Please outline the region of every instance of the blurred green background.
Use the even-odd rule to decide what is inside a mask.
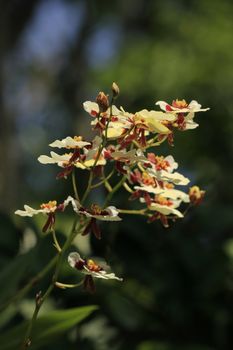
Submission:
[[[95,295],[88,295],[80,289],[66,291],[56,290],[42,310],[41,314],[54,310],[94,304],[100,308],[87,319],[61,336],[57,335],[39,349],[126,350],[229,350],[233,348],[233,275],[233,189],[232,185],[233,171],[233,137],[233,3],[229,0],[165,0],[161,1],[139,0],[98,1],[70,0],[1,0],[0,23],[0,212],[1,220],[0,251],[0,305],[4,304],[37,272],[41,270],[55,253],[49,236],[43,237],[41,230],[41,218],[26,220],[14,216],[13,212],[25,203],[35,207],[51,199],[63,199],[73,191],[70,180],[55,180],[57,167],[40,165],[36,159],[41,154],[48,154],[48,144],[55,139],[82,134],[90,138],[89,117],[82,109],[82,101],[94,99],[99,90],[109,92],[112,81],[119,83],[121,93],[118,103],[131,112],[145,108],[153,110],[156,100],[195,99],[211,111],[197,115],[198,129],[175,134],[175,147],[164,146],[158,150],[159,154],[172,154],[179,163],[180,170],[207,192],[203,205],[191,211],[186,218],[166,230],[157,222],[147,225],[144,219],[127,217],[119,224],[107,224],[102,227],[103,239],[98,243],[92,236],[75,242],[76,248],[84,254],[102,256],[110,263],[117,274],[124,277],[124,283],[100,281]],[[1,335],[32,315],[35,293],[48,286],[50,275],[38,285],[22,300],[0,312]],[[63,239],[70,229],[72,212],[58,217],[59,239]],[[70,282],[78,278],[65,264],[59,280]],[[115,203],[124,208],[127,194],[121,193]],[[97,201],[104,196],[105,192],[96,192],[93,199]],[[78,182],[82,187],[86,180],[81,174]]]

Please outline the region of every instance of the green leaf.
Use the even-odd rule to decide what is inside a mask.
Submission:
[[[200,345],[196,345],[192,344],[179,346],[171,344],[172,343],[163,342],[159,342],[147,341],[149,342],[145,342],[141,343],[137,349],[138,350],[212,350],[214,349],[204,346]]]
[[[13,317],[17,312],[18,311],[15,305],[10,305],[9,307],[2,311],[1,309],[0,314],[1,314],[0,321],[0,328],[4,327]]]
[[[64,310],[52,311],[52,312],[38,319],[36,322],[32,332],[32,344],[30,349],[36,349],[41,346],[48,343],[56,337],[58,337],[72,327],[87,317],[94,311],[99,307],[93,305]],[[23,338],[27,328],[29,321],[27,321],[15,327],[9,331],[4,333],[4,335],[0,335],[1,350],[14,350],[18,348],[23,341]]]
[[[2,213],[0,213],[1,230],[0,241],[0,269],[2,269],[5,265],[7,263],[16,255],[19,249],[20,240],[21,236],[21,233],[14,223],[10,217]]]
[[[21,280],[23,276],[25,276],[26,271],[29,269],[34,258],[34,250],[32,250],[24,255],[20,255],[14,258],[11,262],[6,265],[4,269],[0,272],[0,286],[1,284],[0,293],[0,308],[2,304],[3,303],[14,295],[15,291],[18,287],[18,285]]]

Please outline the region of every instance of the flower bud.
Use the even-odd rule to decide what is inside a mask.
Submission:
[[[108,97],[104,92],[99,92],[99,93],[96,98],[96,101],[99,107],[101,113],[102,112],[106,112],[109,106],[109,102]]]
[[[194,205],[199,205],[202,201],[204,197],[205,193],[205,191],[201,190],[200,189],[198,186],[194,186],[189,189],[189,194],[190,202]]]
[[[120,92],[120,90],[118,86],[114,81],[112,84],[112,88],[113,96],[114,98],[118,97],[118,96]]]
[[[42,291],[40,291],[36,294],[35,299],[36,305],[40,305],[40,304],[42,300]]]

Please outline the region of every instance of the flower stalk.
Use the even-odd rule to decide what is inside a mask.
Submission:
[[[51,280],[51,282],[44,294],[42,294],[41,290],[40,292],[36,294],[35,303],[35,308],[31,319],[28,326],[21,349],[24,350],[28,348],[31,344],[32,343],[31,334],[33,327],[35,323],[40,310],[43,304],[49,296],[53,290],[56,285],[57,280],[60,272],[62,262],[66,251],[70,246],[72,242],[77,235],[82,233],[85,227],[86,226],[83,227],[79,224],[77,218],[76,218],[74,222],[73,227],[69,236],[68,237],[61,250],[57,252],[57,256],[55,270]]]

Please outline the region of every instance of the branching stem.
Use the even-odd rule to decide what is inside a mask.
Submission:
[[[80,200],[77,188],[75,176],[75,170],[73,170],[72,173],[72,183],[75,196],[75,197],[80,203]]]
[[[66,251],[70,246],[72,242],[77,235],[77,234],[82,233],[85,226],[81,226],[81,224],[78,224],[78,219],[76,218],[73,225],[70,235],[67,238],[65,243],[60,251],[58,251],[56,259],[56,264],[55,271],[52,277],[51,282],[44,294],[40,292],[36,295],[36,301],[35,299],[36,304],[33,315],[29,323],[24,339],[21,349],[24,350],[28,348],[31,344],[31,334],[39,312],[44,302],[48,297],[51,293],[55,286],[60,270],[64,255]]]
[[[137,210],[132,210],[122,209],[118,209],[119,213],[125,214],[138,215],[148,215],[145,213],[147,209]]]

